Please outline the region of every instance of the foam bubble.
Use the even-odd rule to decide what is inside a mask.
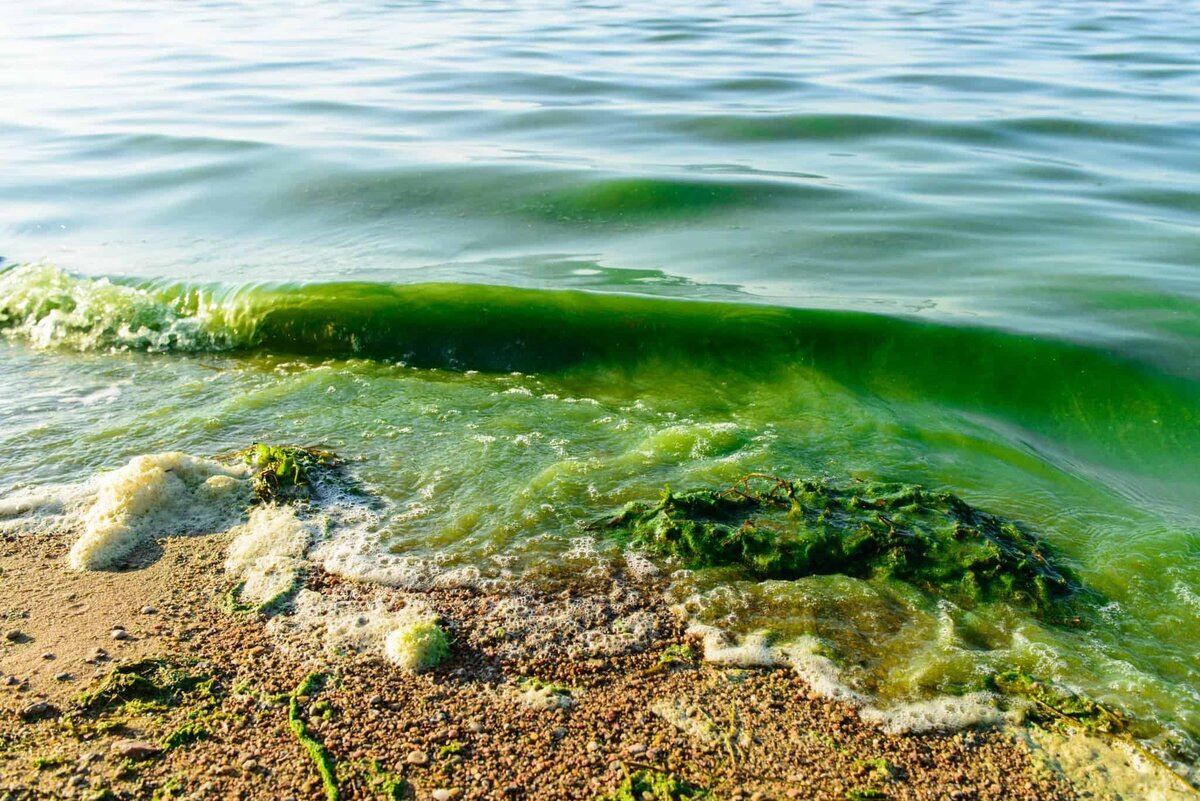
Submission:
[[[813,692],[824,697],[856,704],[865,702],[865,696],[853,689],[843,680],[842,673],[835,662],[824,653],[825,645],[815,637],[803,636],[789,643],[780,650],[787,662],[809,685]]]
[[[90,485],[91,504],[82,515],[83,532],[69,552],[68,563],[75,570],[97,570],[110,568],[153,537],[226,530],[239,521],[250,498],[248,471],[244,466],[231,466],[177,452],[137,456],[123,467],[100,475]]]
[[[575,702],[571,695],[561,692],[555,692],[551,687],[534,687],[530,686],[517,694],[517,699],[524,705],[540,711],[553,711],[559,709],[566,709],[574,706]]]
[[[721,630],[710,626],[694,625],[687,630],[689,634],[702,636],[703,640],[704,659],[714,665],[744,667],[772,667],[786,664],[786,659],[781,651],[770,644],[769,637],[761,631],[747,635],[739,642],[731,642],[731,637]]]
[[[959,696],[943,696],[923,701],[910,702],[884,708],[870,706],[859,709],[859,715],[864,721],[876,723],[885,731],[892,734],[943,731],[954,731],[977,726],[995,726],[1005,721],[1008,716],[997,706],[997,699],[992,693],[978,692]]]
[[[20,492],[0,500],[0,519],[23,517],[33,515],[51,515],[63,513],[65,506],[64,498],[58,493],[40,488],[39,489]]]
[[[268,505],[253,509],[247,522],[235,530],[235,535],[229,546],[226,569],[230,575],[242,582],[240,596],[242,600],[261,605],[267,604],[292,589],[305,564],[304,555],[313,539],[312,524],[298,518],[294,509],[286,506]]]
[[[399,667],[412,670],[422,669],[435,663],[448,646],[445,635],[437,625],[437,614],[423,601],[412,597],[403,609],[392,610],[379,605],[369,607],[342,601],[337,601],[305,588],[296,595],[291,615],[273,618],[268,629],[280,634],[299,633],[303,641],[310,642],[313,634],[319,637],[326,655],[333,658],[358,655],[382,658]]]

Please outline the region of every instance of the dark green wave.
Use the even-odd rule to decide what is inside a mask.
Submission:
[[[697,381],[717,372],[759,382],[799,368],[811,368],[851,388],[894,402],[918,403],[983,414],[1041,430],[1067,428],[1114,447],[1197,441],[1200,384],[1190,376],[1170,375],[1152,364],[1090,346],[997,330],[957,326],[846,311],[789,308],[464,284],[337,283],[230,287],[123,281],[114,285],[85,278],[61,278],[72,283],[42,293],[14,291],[16,272],[0,273],[0,326],[14,336],[35,337],[49,322],[65,326],[64,347],[287,354],[308,357],[362,357],[461,370],[551,372],[598,366],[658,365],[657,369],[688,372]],[[124,303],[87,297],[104,292],[121,295]],[[101,311],[94,318],[82,313],[92,306]],[[143,336],[121,340],[130,330]]]

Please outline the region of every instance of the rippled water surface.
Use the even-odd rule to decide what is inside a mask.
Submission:
[[[359,476],[385,502],[379,524],[325,544],[326,563],[352,575],[396,583],[539,580],[568,570],[675,570],[680,565],[633,555],[577,526],[663,487],[724,486],[748,471],[926,483],[1023,522],[1046,538],[1105,600],[1099,624],[1083,632],[1047,626],[1012,608],[957,608],[890,580],[819,577],[766,583],[729,570],[677,574],[671,593],[699,621],[744,634],[767,626],[783,639],[817,635],[840,657],[846,680],[891,700],[930,697],[1013,665],[1087,691],[1186,740],[1200,730],[1200,73],[1200,27],[1193,3],[857,3],[615,4],[479,3],[100,4],[8,6],[0,17],[0,253],[9,269],[0,274],[0,493],[82,480],[147,451],[225,452],[256,440],[329,443],[354,459]]]

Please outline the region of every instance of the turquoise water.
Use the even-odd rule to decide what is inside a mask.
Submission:
[[[144,452],[224,453],[257,440],[332,444],[383,503],[377,522],[333,534],[319,558],[347,575],[405,585],[546,581],[577,573],[659,571],[693,619],[742,634],[769,627],[781,639],[818,635],[840,658],[847,682],[888,702],[935,696],[1012,665],[1072,685],[1152,723],[1146,736],[1200,732],[1200,306],[1200,29],[1188,4],[995,3],[889,4],[335,4],[289,4],[8,8],[0,22],[0,252],[8,269],[0,275],[0,493],[82,481]],[[1105,597],[1101,621],[1084,632],[1045,625],[1014,608],[958,608],[886,579],[817,578],[759,583],[734,570],[681,572],[668,560],[634,555],[578,526],[662,489],[724,486],[748,471],[916,482],[956,492],[977,506],[1027,523]]]

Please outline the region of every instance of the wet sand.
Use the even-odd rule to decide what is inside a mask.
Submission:
[[[851,706],[819,697],[789,669],[724,668],[661,657],[698,648],[657,593],[614,584],[524,595],[446,589],[420,594],[454,639],[450,658],[426,673],[407,673],[371,654],[330,653],[310,629],[281,617],[270,626],[261,614],[230,612],[223,601],[233,583],[223,575],[226,534],[166,540],[128,571],[76,573],[65,568],[66,534],[8,536],[0,545],[0,607],[5,637],[0,643],[0,798],[169,798],[320,799],[335,791],[340,798],[599,798],[631,780],[658,776],[729,799],[976,799],[1077,797],[1067,783],[1044,767],[1020,731],[974,730],[948,734],[892,735],[860,720]],[[159,707],[135,703],[88,710],[77,698],[104,685],[112,671],[162,658],[206,684]],[[397,608],[414,600],[414,593],[355,583],[312,569],[306,586],[352,609]],[[318,761],[333,769],[323,783]],[[303,696],[295,690],[312,676]]]

